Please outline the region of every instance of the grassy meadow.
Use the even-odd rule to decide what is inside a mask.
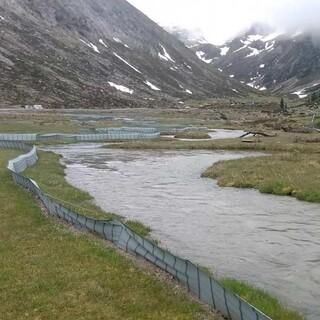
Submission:
[[[320,202],[320,158],[319,154],[308,154],[297,152],[285,153],[275,154],[266,157],[248,158],[218,162],[204,172],[202,176],[217,179],[219,185],[226,187],[255,188],[264,193],[279,195],[293,196],[300,200],[312,202]]]
[[[213,314],[185,294],[174,282],[164,280],[151,269],[144,269],[103,242],[88,235],[72,231],[52,219],[44,216],[32,195],[14,184],[6,167],[8,160],[18,155],[18,152],[10,150],[0,150],[0,199],[1,207],[0,216],[1,220],[0,229],[0,318],[8,320],[37,319],[55,320],[92,319],[133,319],[179,319],[183,320],[206,319],[220,319],[220,316]],[[66,192],[69,200],[94,210],[87,195],[68,187],[66,183],[61,183],[63,177],[59,177],[58,157],[42,153],[36,175],[42,187],[45,185],[44,180],[53,180],[52,185],[46,189],[60,197]]]

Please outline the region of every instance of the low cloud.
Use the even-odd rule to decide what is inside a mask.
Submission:
[[[320,12],[320,0],[281,0],[273,9],[272,7],[269,15],[266,20],[270,25],[281,31],[284,31],[292,34],[298,32],[305,32],[310,34],[314,42],[318,45],[320,44],[320,20],[319,16]]]
[[[320,0],[283,0],[279,1],[275,8],[270,8],[269,16],[270,17],[266,16],[267,21],[271,22],[274,26],[284,30],[294,32],[299,31],[320,32],[319,14],[320,14]]]
[[[226,41],[254,23],[261,22],[269,25],[280,31],[295,33],[299,31],[311,33],[316,42],[320,37],[320,0],[212,0],[199,0],[197,1],[173,0],[151,1],[149,0],[128,0],[135,5],[152,19],[164,26],[171,26],[176,25],[190,29],[200,28],[208,40],[214,43],[221,43]]]

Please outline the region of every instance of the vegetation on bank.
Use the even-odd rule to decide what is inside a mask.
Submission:
[[[188,149],[189,150],[243,150],[269,152],[290,152],[313,153],[320,153],[320,143],[313,143],[314,139],[318,139],[320,134],[309,134],[287,133],[280,132],[274,137],[257,137],[243,140],[241,139],[228,139],[199,141],[183,141],[165,138],[161,138],[156,140],[142,140],[122,142],[109,144],[104,147],[108,148],[137,149],[157,149],[180,150]]]
[[[27,169],[24,173],[26,176],[30,177],[37,182],[42,189],[51,196],[56,199],[67,207],[85,215],[100,219],[117,219],[124,222],[135,231],[142,236],[148,236],[151,230],[140,222],[127,220],[120,216],[112,213],[108,213],[104,211],[94,203],[93,197],[88,193],[72,186],[65,179],[64,167],[60,162],[60,156],[51,152],[38,152],[39,160],[35,166]]]
[[[74,187],[67,183],[65,176],[64,167],[60,162],[60,156],[52,152],[40,152],[38,154],[39,160],[35,166],[26,169],[25,173],[23,174],[35,180],[44,191],[54,198],[60,201],[68,207],[75,209],[80,213],[89,215],[95,218],[107,219],[118,218],[116,215],[104,212],[103,210],[94,204],[93,199],[90,194]]]
[[[312,202],[320,202],[320,159],[319,154],[308,154],[293,152],[295,153],[288,153],[274,154],[268,157],[246,158],[234,160],[222,161],[214,164],[203,173],[202,176],[217,179],[220,186],[230,187],[251,188],[257,189],[264,193],[292,196],[300,200]]]
[[[210,139],[210,137],[208,133],[199,131],[189,131],[185,132],[180,132],[176,134],[175,133],[175,138],[178,139]]]
[[[292,196],[300,200],[312,202],[320,202],[320,134],[279,133],[274,137],[255,137],[248,140],[236,139],[228,139],[204,141],[180,141],[161,138],[155,141],[132,141],[121,143],[116,143],[105,146],[108,148],[141,149],[208,150],[235,150],[258,151],[270,153],[272,155],[261,157],[254,157],[218,162],[204,172],[202,176],[217,179],[220,186],[248,188],[255,188],[264,193]]]
[[[173,283],[161,280],[152,270],[143,270],[131,260],[118,253],[115,249],[106,246],[104,242],[84,234],[73,232],[49,218],[42,215],[40,208],[31,194],[14,184],[6,167],[7,161],[18,155],[18,151],[0,150],[0,201],[1,205],[0,218],[0,271],[0,313],[4,319],[10,320],[23,319],[71,320],[76,319],[168,319],[219,319],[220,317],[209,312],[198,303],[193,301]],[[39,176],[54,180],[50,187],[51,191],[60,189],[60,195],[64,192],[80,201],[89,200],[83,195],[73,195],[77,191],[68,188],[66,183],[62,183],[49,159],[53,162],[59,160],[51,154],[41,153],[38,168]],[[42,160],[51,167],[48,171],[46,165],[42,164]]]
[[[221,281],[224,286],[234,292],[270,317],[275,320],[304,320],[304,317],[297,312],[289,309],[283,305],[275,298],[263,290],[256,288],[245,282],[226,278]]]
[[[63,167],[59,163],[60,157],[54,153],[46,152],[39,152],[40,159],[37,165],[27,170],[27,175],[34,179],[49,193],[55,197],[65,201],[67,206],[76,203],[78,211],[80,206],[84,213],[91,215],[95,214],[97,218],[105,218],[106,214],[92,203],[92,199],[90,195],[71,186],[65,180]],[[301,320],[304,318],[296,312],[291,311],[285,307],[276,299],[262,291],[249,285],[232,279],[225,279],[221,282],[227,287],[264,312],[275,319],[284,320]],[[150,231],[138,221],[130,221],[129,224],[133,229],[143,235],[147,235]],[[202,315],[206,312],[200,309],[200,311],[192,312],[190,319],[194,319],[193,315],[196,314],[198,319],[207,319],[208,317]],[[77,235],[75,241],[85,241],[86,244],[92,245],[89,240],[85,237]],[[104,255],[110,260],[109,253],[117,256],[118,254],[111,251]],[[189,319],[183,315],[182,317],[177,317],[177,319]],[[166,319],[167,317],[161,315],[160,319]],[[50,250],[51,246],[48,245],[45,249]],[[115,275],[111,273],[113,276],[120,277],[119,273]],[[64,228],[56,227],[56,231]],[[111,214],[109,217],[118,217]],[[27,230],[33,234],[35,231]],[[8,159],[14,157],[12,154]],[[104,248],[99,247],[100,250],[104,250]],[[56,314],[61,315],[55,310]],[[145,318],[140,316],[141,320]],[[101,291],[99,294],[104,295]],[[257,160],[255,158],[249,160]],[[82,252],[86,249],[82,248]],[[260,159],[267,159],[265,157]],[[94,243],[101,246],[101,244]],[[54,258],[59,259],[59,257]]]

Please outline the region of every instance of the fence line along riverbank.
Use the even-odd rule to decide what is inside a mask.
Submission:
[[[57,133],[40,134],[34,133],[27,133],[23,134],[19,133],[0,133],[0,140],[5,141],[22,141],[26,142],[57,141],[80,142],[100,141],[117,140],[136,140],[141,139],[146,140],[151,139],[155,139],[160,137],[160,133],[157,129],[153,128],[138,128],[123,127],[119,128],[105,128],[97,129],[93,132],[69,134]]]
[[[93,233],[103,238],[112,242],[120,249],[139,256],[150,262],[171,275],[187,287],[189,291],[213,309],[219,311],[225,316],[232,320],[271,320],[270,318],[250,304],[224,287],[215,279],[206,272],[188,260],[182,259],[159,247],[150,241],[142,237],[136,233],[126,225],[116,220],[98,220],[69,209],[42,190],[35,181],[21,174],[26,168],[35,164],[38,159],[37,152],[37,148],[26,144],[22,141],[0,141],[0,148],[17,149],[26,152],[26,153],[8,162],[8,168],[11,172],[14,182],[28,190],[38,197],[51,215],[66,222]]]

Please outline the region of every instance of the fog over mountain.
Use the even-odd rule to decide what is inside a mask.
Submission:
[[[320,88],[320,48],[314,38],[307,32],[295,31],[297,32],[280,32],[265,24],[253,24],[252,26],[232,39],[219,46],[210,43],[206,43],[205,39],[198,34],[184,29],[174,28],[168,28],[170,32],[182,41],[192,50],[198,58],[208,65],[214,65],[221,73],[238,80],[242,83],[261,91],[268,91],[272,93],[294,95],[301,98],[305,98]]]
[[[315,42],[319,42],[320,28],[319,20],[320,4],[320,0],[244,0],[240,1],[228,0],[199,0],[195,2],[179,0],[163,0],[157,3],[146,0],[130,0],[130,2],[160,24],[166,26],[178,26],[189,29],[201,29],[204,36],[212,43],[217,44],[221,44],[233,38],[243,31],[248,29],[254,23],[260,23],[267,24],[278,31],[289,33],[295,33],[299,31],[307,31],[312,34]],[[179,11],[179,15],[175,14]]]

